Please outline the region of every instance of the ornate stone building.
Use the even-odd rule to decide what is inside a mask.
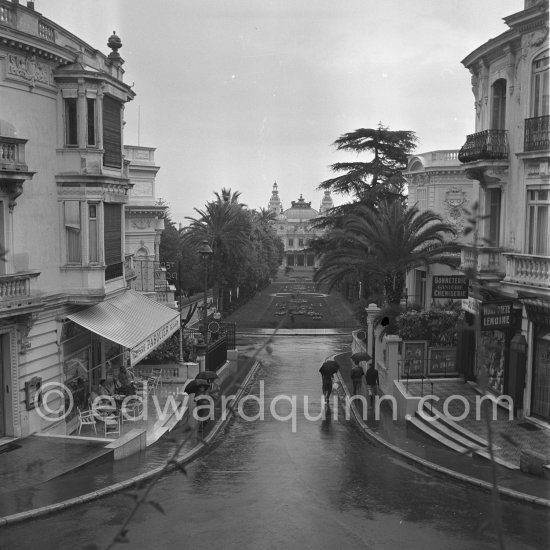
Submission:
[[[278,191],[278,186],[276,181],[273,185],[272,195],[267,208],[276,215],[275,227],[284,244],[284,266],[298,271],[311,271],[318,265],[313,253],[307,251],[310,239],[322,235],[323,231],[313,227],[312,220],[323,215],[334,206],[329,191],[325,191],[319,210],[312,209],[311,202],[306,202],[301,194],[299,200],[291,202],[291,208],[284,210]]]
[[[409,157],[407,170],[403,173],[407,181],[409,204],[417,206],[420,211],[431,210],[442,216],[445,222],[452,224],[457,231],[457,241],[466,242],[462,234],[466,217],[464,212],[464,208],[470,208],[473,194],[473,182],[465,174],[464,169],[458,158],[458,150],[438,150]],[[408,272],[406,282],[407,302],[427,307],[434,302],[432,298],[432,284],[434,276],[462,274],[445,265],[433,265]],[[435,303],[442,301],[436,298]]]
[[[514,407],[537,421],[550,422],[550,125],[548,21],[548,0],[525,0],[524,9],[503,19],[509,29],[479,46],[461,62],[471,73],[475,109],[471,117],[476,132],[468,135],[458,155],[466,173],[474,183],[474,200],[478,201],[484,218],[480,224],[481,248],[477,257],[469,244],[462,249],[462,268],[475,268],[480,284],[478,291],[473,290],[469,301],[473,306],[471,311],[482,319],[497,307],[506,312],[498,326],[483,326],[478,338],[478,347],[484,351],[483,363],[488,370],[492,391],[509,395],[514,399]]]
[[[139,187],[139,171],[149,171],[148,180],[156,169],[139,165],[137,155],[129,159],[124,156],[123,130],[125,104],[134,98],[134,90],[124,82],[123,60],[120,55],[121,39],[114,33],[108,40],[108,56],[34,10],[34,4],[0,0],[0,245],[6,260],[0,262],[0,439],[24,436],[36,432],[71,433],[79,422],[76,407],[87,408],[91,388],[112,369],[123,363],[134,365],[179,328],[179,313],[128,288],[129,283],[135,276],[125,249],[125,210],[133,186]],[[39,388],[60,389],[41,394]],[[136,201],[136,209],[151,207]],[[135,244],[131,230],[128,238]],[[155,255],[153,243],[149,254]]]

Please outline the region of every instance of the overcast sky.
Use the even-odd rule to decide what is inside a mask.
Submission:
[[[157,177],[157,196],[169,201],[173,221],[182,222],[213,197],[213,191],[226,187],[241,191],[243,202],[252,208],[266,206],[276,179],[285,209],[302,194],[317,209],[323,194],[316,186],[332,175],[328,167],[337,161],[355,160],[355,156],[336,153],[331,143],[342,134],[358,128],[373,128],[380,122],[394,130],[415,130],[419,139],[418,152],[459,148],[474,129],[474,111],[469,72],[459,62],[474,49],[508,29],[501,19],[524,8],[521,0],[73,0],[35,0],[35,9],[108,55],[106,43],[113,30],[121,37],[126,82],[133,86],[137,98],[126,106],[125,144],[156,147],[156,162],[161,168]],[[334,196],[337,205],[344,199]]]

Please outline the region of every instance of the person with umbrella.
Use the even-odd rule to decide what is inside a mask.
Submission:
[[[353,395],[357,394],[361,389],[364,372],[363,366],[361,364],[362,361],[369,361],[371,358],[369,354],[365,352],[358,352],[351,355],[351,359],[354,364],[351,370],[351,377],[353,385]]]
[[[325,399],[325,403],[328,404],[329,398],[331,394],[333,387],[333,375],[339,370],[339,366],[337,362],[333,360],[326,360],[322,365],[319,370],[321,374],[322,378],[322,389],[323,395]]]

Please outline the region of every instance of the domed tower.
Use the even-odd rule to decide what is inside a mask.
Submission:
[[[272,195],[269,201],[268,210],[278,215],[282,212],[282,204],[278,192],[278,186],[275,181],[273,185]]]
[[[324,193],[324,196],[321,202],[320,208],[319,210],[321,215],[327,214],[326,213],[326,212],[334,207],[334,204],[331,195],[330,196],[330,191],[326,190]]]

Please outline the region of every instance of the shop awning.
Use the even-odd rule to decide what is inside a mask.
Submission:
[[[550,326],[550,300],[545,300],[544,298],[534,297],[527,297],[523,298],[520,298],[526,309],[529,320],[541,325]]]
[[[117,343],[130,350],[131,365],[136,364],[170,336],[179,329],[180,321],[179,313],[133,290],[128,290],[119,295],[81,311],[67,316],[72,321],[102,337]]]

